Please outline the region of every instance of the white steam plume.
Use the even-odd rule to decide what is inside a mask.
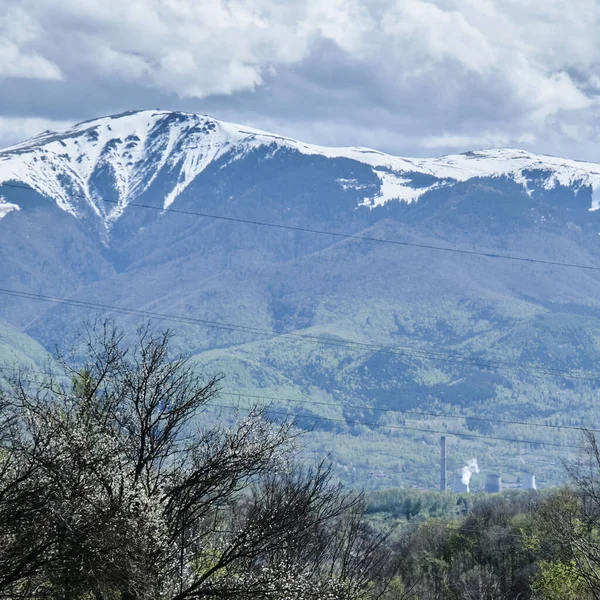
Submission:
[[[462,483],[465,485],[469,485],[473,473],[479,473],[479,467],[476,458],[472,458],[474,459],[469,460],[467,464],[462,469]]]

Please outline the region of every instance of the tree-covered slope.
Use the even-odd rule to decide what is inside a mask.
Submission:
[[[47,351],[36,341],[18,329],[1,320],[0,321],[0,365],[10,370],[13,367],[19,368],[34,369],[43,368],[48,361],[49,355]]]
[[[596,209],[599,166],[509,150],[489,151],[436,159],[403,159],[361,149],[325,149],[195,115],[144,112],[102,119],[59,134],[46,134],[0,154],[0,191],[5,209],[0,215],[0,315],[8,324],[50,349],[57,343],[68,346],[81,320],[112,313],[132,331],[146,316],[177,331],[176,345],[210,370],[227,374],[221,406],[272,402],[274,415],[290,412],[303,416],[300,425],[313,429],[311,447],[317,453],[332,452],[342,478],[363,485],[436,485],[439,431],[544,442],[524,445],[484,438],[453,438],[452,469],[471,456],[514,481],[525,468],[535,468],[547,483],[559,478],[558,462],[570,449],[550,445],[576,442],[576,430],[532,427],[502,421],[531,421],[560,425],[598,424],[596,367],[600,350],[600,214]],[[498,255],[533,258],[543,262],[500,259]],[[422,417],[384,410],[425,411]],[[66,298],[79,304],[69,306],[47,297]],[[432,416],[452,413],[471,420]],[[39,296],[13,296],[11,290]]]

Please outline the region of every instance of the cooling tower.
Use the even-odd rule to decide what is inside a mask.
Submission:
[[[498,474],[489,474],[486,476],[485,491],[489,493],[496,493],[502,491],[502,487],[501,476]]]
[[[458,493],[470,492],[469,485],[464,483],[461,474],[458,474],[453,477],[452,491]]]
[[[523,480],[522,487],[523,489],[536,490],[537,488],[536,483],[535,474],[532,474],[528,473],[523,475]]]

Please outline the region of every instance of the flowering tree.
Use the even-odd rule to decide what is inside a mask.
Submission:
[[[258,408],[229,428],[203,425],[203,407],[218,394],[221,377],[202,378],[187,359],[169,355],[170,332],[154,334],[149,327],[140,328],[137,346],[128,348],[121,333],[110,321],[88,329],[82,356],[75,367],[62,360],[73,381],[67,385],[51,376],[36,382],[17,376],[4,396],[0,436],[0,595],[8,597],[84,598],[134,600],[217,598],[261,598],[277,600],[349,599],[382,592],[390,572],[383,536],[374,534],[365,523],[361,499],[344,493],[332,483],[329,469],[322,464],[308,470],[301,469],[290,459],[297,437],[290,422],[274,426]]]

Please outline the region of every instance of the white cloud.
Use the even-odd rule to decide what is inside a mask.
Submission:
[[[272,123],[272,129],[282,129],[313,142],[366,145],[379,141],[386,150],[425,152],[481,146],[521,144],[542,151],[556,150],[562,139],[571,153],[578,142],[584,157],[594,152],[598,135],[600,80],[600,4],[595,0],[551,0],[523,2],[519,0],[137,0],[23,0],[0,0],[0,38],[0,79],[13,76],[59,81],[64,87],[64,101],[82,106],[69,95],[81,85],[80,97],[90,102],[90,114],[133,108],[130,98],[143,98],[151,107],[177,97],[187,109],[210,107],[217,117],[233,114],[240,120]],[[46,108],[39,102],[36,116],[54,116],[61,97],[57,87]],[[96,101],[93,90],[108,90],[104,101]],[[0,113],[10,100],[0,98]],[[122,104],[118,104],[120,90],[124,90]]]
[[[15,144],[48,130],[52,131],[64,129],[73,123],[65,121],[54,120],[34,117],[0,117],[0,139],[3,147]]]
[[[399,0],[384,13],[382,31],[389,39],[381,46],[396,49],[394,63],[401,66],[400,74],[439,81],[438,90],[443,98],[444,88],[458,90],[457,98],[467,102],[477,98],[478,86],[496,87],[497,101],[511,104],[542,124],[547,117],[562,110],[577,110],[589,108],[592,101],[566,71],[576,64],[585,69],[592,68],[595,54],[600,48],[596,41],[595,28],[586,28],[582,23],[590,13],[579,13],[579,18],[571,21],[556,10],[556,2],[549,1],[545,9],[543,3],[528,3],[536,8],[528,12],[519,4],[520,12],[516,18],[514,2],[504,0],[457,0],[434,3],[426,0]],[[556,51],[556,42],[564,47],[560,55]],[[572,38],[583,34],[585,42]]]
[[[4,10],[4,3],[0,1],[0,77],[17,77],[33,79],[59,80],[62,76],[60,69],[56,64],[42,56],[32,47],[40,37],[42,33],[33,19],[25,12],[14,6],[8,5]]]
[[[309,39],[316,29],[300,31],[298,20],[305,12],[294,7],[293,3],[283,3],[276,0],[146,0],[70,0],[52,1],[26,0],[22,3],[45,27],[47,53],[62,63],[67,72],[83,65],[107,77],[113,76],[127,81],[176,93],[181,96],[202,97],[218,93],[226,94],[260,85],[264,74],[273,66],[296,63],[306,55]]]
[[[0,77],[21,77],[25,78],[57,80],[61,79],[61,71],[56,65],[34,52],[24,52],[20,50],[18,46],[7,39],[0,39]]]
[[[394,49],[396,56],[404,55],[404,60],[410,59],[407,67],[421,71],[426,67],[431,67],[433,63],[442,63],[447,60],[455,60],[467,69],[480,73],[494,66],[499,55],[489,43],[482,31],[470,24],[464,14],[455,10],[444,10],[433,3],[421,0],[398,0],[382,17],[382,31],[387,38],[388,46]]]
[[[371,37],[378,24],[376,20],[368,9],[368,4],[359,0],[329,0],[325,2],[306,2],[307,9],[298,31],[302,31],[308,39],[316,34],[328,40],[335,42],[339,47],[355,56],[366,57],[365,49],[371,44]]]

